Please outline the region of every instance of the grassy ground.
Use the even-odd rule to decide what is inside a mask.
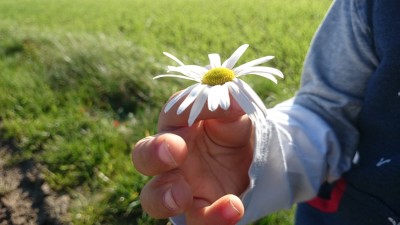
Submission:
[[[265,55],[277,56],[269,65],[281,69],[287,77],[276,86],[254,78],[246,79],[263,98],[268,107],[293,95],[297,88],[303,61],[312,36],[326,11],[331,1],[290,0],[224,0],[220,1],[170,0],[151,1],[141,0],[130,1],[60,0],[2,0],[0,6],[0,138],[12,140],[21,150],[9,163],[16,163],[30,157],[46,166],[45,179],[55,191],[71,194],[73,199],[68,220],[75,224],[162,224],[166,221],[153,221],[142,212],[138,200],[140,189],[148,178],[137,174],[132,167],[129,156],[132,145],[140,138],[155,133],[158,112],[169,95],[187,85],[177,80],[165,80],[153,81],[152,77],[165,71],[165,66],[171,63],[161,52],[169,51],[187,63],[207,64],[207,53],[219,52],[223,58],[228,57],[240,44],[249,43],[250,47],[241,60],[245,61]],[[292,224],[293,215],[291,210],[260,220],[257,225],[278,225]]]

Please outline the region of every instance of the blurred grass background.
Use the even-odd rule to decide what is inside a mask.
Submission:
[[[148,178],[135,172],[130,160],[130,151],[135,142],[141,138],[155,133],[158,114],[162,106],[171,94],[186,86],[185,82],[174,79],[152,81],[152,77],[165,72],[166,66],[174,64],[161,53],[168,50],[187,64],[208,64],[207,53],[219,52],[224,60],[241,44],[248,43],[250,47],[238,63],[271,54],[277,57],[268,64],[279,69],[287,76],[276,85],[259,78],[246,78],[269,107],[293,95],[298,87],[303,61],[313,35],[330,4],[330,0],[315,1],[311,0],[219,0],[160,0],[156,1],[138,0],[120,0],[116,1],[96,0],[0,0],[0,139],[12,141],[20,150],[9,163],[17,163],[26,159],[32,159],[44,165],[45,179],[55,191],[71,195],[72,202],[66,223],[81,224],[166,224],[165,220],[158,221],[150,219],[141,210],[138,196],[141,188]],[[293,210],[286,210],[263,219],[254,224],[263,225],[293,225]]]

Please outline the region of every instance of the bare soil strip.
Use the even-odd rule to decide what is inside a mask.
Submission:
[[[41,165],[31,160],[24,161],[15,165],[9,163],[10,158],[18,151],[10,142],[0,142],[0,225],[53,225],[69,224],[66,220],[68,214],[67,210],[70,202],[69,196],[65,195],[58,196],[46,183],[40,171]]]

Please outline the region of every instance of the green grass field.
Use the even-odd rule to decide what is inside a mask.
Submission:
[[[246,79],[255,89],[269,107],[293,95],[298,87],[303,61],[313,35],[331,2],[327,0],[316,1],[308,0],[223,0],[219,1],[173,0],[148,1],[144,0],[120,0],[116,1],[96,0],[1,0],[0,7],[0,138],[13,141],[21,150],[9,163],[17,163],[26,159],[32,159],[46,166],[44,170],[45,179],[55,191],[73,196],[68,220],[74,224],[165,224],[165,221],[150,220],[142,211],[138,199],[141,187],[149,179],[135,172],[130,160],[130,151],[135,142],[141,138],[155,133],[158,113],[169,96],[180,89],[186,87],[187,83],[173,79],[152,80],[153,76],[164,73],[166,65],[171,65],[171,61],[162,55],[163,51],[171,52],[186,63],[207,64],[207,53],[218,52],[225,59],[241,44],[247,43],[251,46],[241,59],[241,63],[268,54],[276,57],[269,65],[279,69],[287,76],[276,85],[255,77]],[[288,210],[260,220],[257,225],[292,225],[293,213]]]

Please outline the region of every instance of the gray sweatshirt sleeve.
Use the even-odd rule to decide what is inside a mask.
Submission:
[[[268,151],[270,155],[261,168],[249,170],[258,171],[258,175],[250,173],[251,185],[242,197],[245,207],[245,215],[239,224],[246,224],[280,209],[289,208],[292,204],[310,199],[316,195],[321,183],[325,181],[333,181],[339,178],[343,172],[349,169],[357,147],[359,134],[356,125],[357,120],[362,104],[365,87],[371,74],[377,66],[378,60],[374,52],[372,36],[368,24],[368,11],[364,0],[335,0],[314,38],[306,60],[304,66],[301,88],[295,97],[269,110],[268,118],[270,123]]]

